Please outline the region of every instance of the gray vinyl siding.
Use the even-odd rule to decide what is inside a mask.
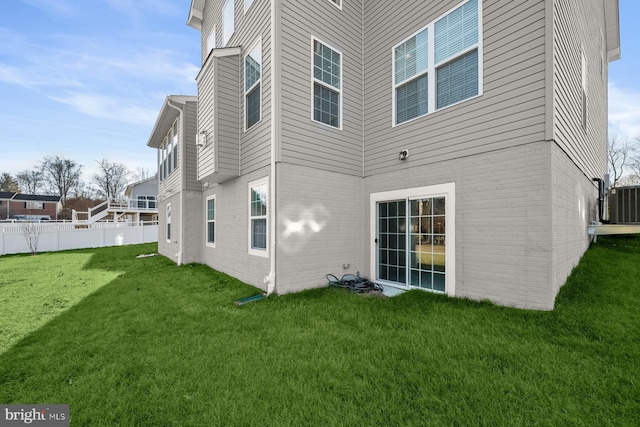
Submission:
[[[253,5],[244,13],[244,1],[235,1],[236,13],[235,31],[228,44],[229,47],[242,47],[242,54],[234,60],[238,66],[233,66],[230,59],[217,62],[223,67],[219,74],[219,80],[214,79],[214,69],[205,69],[215,64],[204,64],[203,73],[198,83],[199,104],[198,123],[198,130],[214,129],[214,103],[219,102],[224,110],[219,117],[227,128],[220,133],[228,142],[216,160],[212,141],[200,152],[198,161],[199,175],[201,179],[213,173],[217,165],[225,175],[224,180],[234,175],[250,173],[269,164],[271,156],[271,137],[270,118],[271,90],[270,15],[270,0],[254,0]],[[244,127],[244,56],[260,38],[262,42],[262,63],[261,100],[262,108],[261,121],[245,132]],[[217,40],[221,40],[223,0],[206,2],[204,14],[202,36],[203,62],[209,54],[205,47],[210,31],[215,27]],[[216,99],[215,85],[227,92],[221,99]],[[235,133],[235,148],[231,142],[231,135]]]
[[[242,51],[240,73],[240,113],[241,151],[240,173],[245,174],[253,172],[269,165],[271,157],[271,116],[272,66],[270,20],[270,0],[255,0],[247,12],[243,15],[244,1],[240,2],[239,14],[236,23],[236,32],[232,39],[233,45],[242,46]],[[261,120],[245,132],[244,61],[244,57],[261,37],[262,43],[261,100]]]
[[[199,149],[198,162],[198,179],[203,180],[210,180],[214,182],[221,182],[239,175],[240,117],[239,107],[240,87],[239,77],[240,63],[239,55],[219,56],[214,55],[209,58],[198,80],[199,103],[198,112],[198,131],[206,133],[207,137],[207,145]]]
[[[215,97],[213,138],[217,156],[216,163],[218,173],[225,176],[239,176],[239,152],[241,119],[238,100],[240,96],[240,83],[239,79],[240,69],[240,59],[237,55],[232,57],[215,58],[214,72],[215,84],[214,93]]]
[[[483,94],[455,105],[392,128],[392,47],[459,4],[461,0],[449,0],[440,2],[414,2],[410,12],[405,8],[398,8],[396,3],[381,1],[367,2],[365,13],[366,28],[365,64],[377,64],[366,68],[365,75],[365,176],[389,172],[408,165],[415,166],[431,165],[447,160],[540,141],[544,139],[545,123],[545,10],[543,1],[520,0],[507,2],[486,0],[482,2],[483,44]],[[398,163],[398,152],[403,149],[409,149],[410,157],[404,166]]]
[[[294,0],[282,0],[282,26],[281,30],[282,44],[282,104],[281,108],[282,132],[282,161],[303,166],[358,176],[362,174],[362,26],[362,1],[345,1],[341,11],[328,1],[301,2]],[[342,53],[342,126],[342,130],[312,121],[312,36]]]
[[[207,133],[207,146],[198,149],[197,160],[197,169],[198,181],[214,173],[216,169],[215,158],[215,147],[212,133],[214,125],[214,74],[212,70],[205,68],[201,71],[205,73],[197,79],[198,91],[197,128],[198,133],[203,132]],[[214,68],[209,64],[205,64],[205,67]]]
[[[197,122],[197,102],[187,102],[183,110],[185,126],[185,131],[181,140],[183,156],[184,162],[179,165],[183,168],[183,188],[192,191],[197,191],[201,189],[201,185],[197,180],[197,149],[196,144]]]
[[[602,177],[606,172],[607,132],[607,70],[606,57],[599,43],[600,30],[605,31],[603,2],[599,0],[586,0],[577,2],[569,0],[554,0],[554,50],[553,54],[554,66],[553,80],[554,92],[554,138],[560,146],[588,177]],[[582,69],[581,46],[584,46],[587,70],[587,129],[582,126]],[[604,76],[600,72],[600,61],[604,61]]]
[[[282,294],[327,285],[326,274],[331,273],[339,277],[347,273],[365,272],[362,235],[363,191],[363,182],[361,178],[339,173],[284,163],[279,163],[277,172],[278,186],[278,219],[277,226],[278,240],[276,261],[277,265],[277,293]],[[291,224],[302,224],[301,229],[296,232],[290,231]]]

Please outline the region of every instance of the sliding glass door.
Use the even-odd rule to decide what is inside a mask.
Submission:
[[[419,288],[440,292],[446,292],[446,257],[447,253],[446,212],[446,199],[443,195],[436,197],[411,197],[401,200],[377,201],[377,271],[376,278],[381,281],[402,287]]]

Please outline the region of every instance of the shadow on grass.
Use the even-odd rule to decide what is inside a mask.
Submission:
[[[355,295],[335,289],[316,289],[235,308],[231,301],[256,293],[256,289],[202,265],[177,266],[164,257],[135,258],[141,248],[124,247],[116,253],[96,251],[84,269],[119,273],[117,277],[0,355],[0,403],[70,403],[73,425],[287,425],[508,424],[629,424],[638,419],[640,390],[634,374],[640,370],[640,353],[634,337],[638,337],[638,258],[640,239],[601,239],[585,256],[558,297],[555,312],[528,312],[415,291],[390,299]],[[612,271],[623,271],[629,278],[612,277]]]

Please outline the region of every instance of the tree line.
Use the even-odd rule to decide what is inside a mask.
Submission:
[[[32,169],[19,172],[14,176],[5,172],[0,173],[0,191],[16,192],[27,194],[52,195],[61,197],[61,201],[64,207],[70,198],[83,199],[105,199],[122,197],[128,183],[150,177],[148,170],[139,167],[135,172],[130,171],[124,164],[103,159],[96,162],[98,166],[98,172],[93,175],[88,183],[81,180],[83,166],[73,160],[58,156],[45,156],[41,162]]]

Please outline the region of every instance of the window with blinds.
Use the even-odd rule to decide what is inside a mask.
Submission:
[[[480,95],[482,86],[481,67],[481,35],[480,4],[479,0],[468,0],[434,21],[393,48],[394,104],[394,126],[403,123],[465,100]]]

